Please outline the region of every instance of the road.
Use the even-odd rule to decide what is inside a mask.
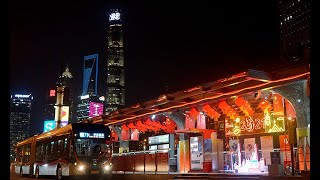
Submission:
[[[52,180],[56,178],[53,176],[49,176],[41,177],[38,179],[30,177],[22,177],[19,175],[14,173],[10,173],[10,180]],[[88,176],[82,177],[68,177],[63,179],[74,180],[84,180],[88,179],[101,180],[112,179],[116,179],[109,176],[103,176],[93,175],[89,177]]]

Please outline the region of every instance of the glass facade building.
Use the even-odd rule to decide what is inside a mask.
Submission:
[[[309,52],[310,48],[310,26],[311,4],[311,0],[294,0],[290,1],[286,0],[279,0],[280,20],[280,40],[281,56],[286,59],[292,62],[304,60],[308,59]]]
[[[92,55],[84,56],[84,62],[83,81],[83,88],[82,95],[88,95],[86,94],[93,95],[97,95],[98,81],[98,54],[94,54]]]
[[[15,151],[14,146],[17,142],[27,138],[30,136],[30,127],[31,109],[33,97],[31,94],[27,95],[21,94],[13,94],[12,96],[11,94],[10,109],[10,159],[13,160],[15,156]]]
[[[110,12],[109,17],[108,42],[107,53],[107,81],[106,104],[106,113],[117,110],[119,107],[123,107],[125,104],[125,86],[124,63],[124,51],[123,34],[123,30],[122,15],[120,10],[116,9],[112,9]]]

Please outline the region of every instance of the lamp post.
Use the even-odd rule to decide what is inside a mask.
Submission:
[[[292,174],[293,177],[295,173],[294,166],[295,168],[294,161],[294,155],[293,150],[295,138],[294,138],[295,136],[294,131],[295,133],[294,124],[294,118],[289,117],[287,118],[288,132],[289,142],[290,146],[291,158]]]

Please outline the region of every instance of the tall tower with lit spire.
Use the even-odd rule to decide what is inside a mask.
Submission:
[[[63,106],[67,107],[69,107],[64,109],[69,109],[67,113],[68,114],[68,118],[67,118],[68,123],[71,123],[75,121],[73,118],[73,81],[73,77],[71,72],[70,71],[68,66],[67,65],[64,71],[59,78],[59,84],[60,82],[63,87],[64,85],[63,94]]]
[[[64,105],[69,106],[69,123],[71,123],[75,121],[73,117],[73,77],[71,72],[70,71],[68,66],[67,66],[62,74],[61,79],[62,77],[62,84],[65,86],[64,91]]]
[[[116,110],[121,107],[125,106],[125,86],[124,63],[124,54],[123,31],[122,12],[118,9],[111,9],[109,15],[108,42],[107,40],[108,45],[107,50],[107,75],[106,110],[106,114]]]

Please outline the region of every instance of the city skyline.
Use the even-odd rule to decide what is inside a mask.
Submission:
[[[157,4],[153,5],[146,3],[140,6],[131,4],[121,4],[118,8],[124,8],[125,35],[127,48],[125,53],[126,65],[126,106],[154,98],[166,92],[192,87],[198,84],[215,80],[248,68],[260,68],[268,62],[273,63],[279,62],[279,12],[276,2],[263,1],[266,3],[249,2],[231,4],[219,2],[218,7],[213,7],[208,4],[198,5],[187,4],[184,9],[164,4]],[[15,92],[27,91],[34,95],[34,108],[42,113],[41,105],[46,101],[40,98],[51,89],[55,89],[55,83],[61,71],[61,65],[68,61],[70,70],[74,77],[74,82],[81,82],[82,60],[83,55],[98,53],[102,67],[106,67],[106,41],[108,17],[108,10],[114,8],[109,2],[93,4],[80,3],[76,5],[68,4],[60,9],[58,3],[50,7],[40,4],[36,7],[43,7],[29,12],[22,8],[23,3],[18,2],[12,8],[14,9],[11,20],[11,90]],[[41,131],[44,119],[41,115],[33,114],[32,120],[36,127],[31,133]],[[105,71],[101,68],[99,82],[106,82]],[[75,83],[76,89],[74,96],[80,95],[81,83]],[[100,84],[99,91],[103,95],[105,85]],[[257,9],[251,9],[252,6],[257,6]],[[41,18],[37,13],[42,13]],[[57,9],[60,13],[56,14]]]

